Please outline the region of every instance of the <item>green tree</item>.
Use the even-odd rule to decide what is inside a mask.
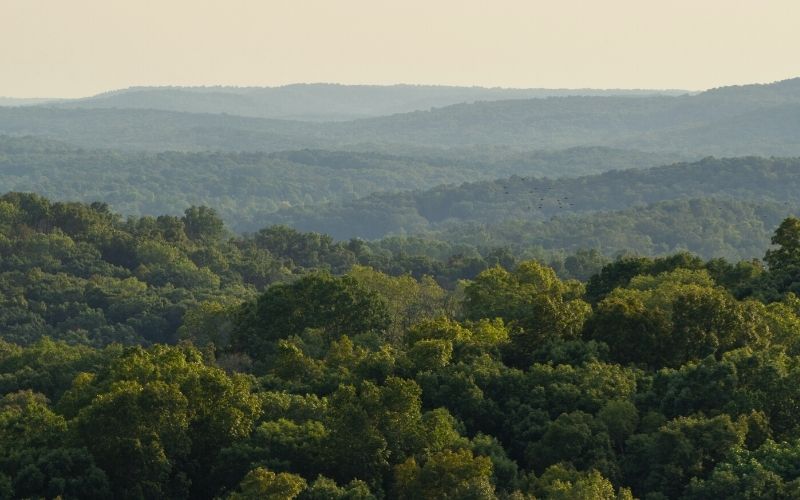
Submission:
[[[196,349],[158,346],[148,350],[134,348],[112,362],[108,369],[86,383],[74,386],[65,397],[75,400],[90,400],[89,404],[81,408],[72,423],[78,436],[110,477],[115,494],[123,497],[176,498],[191,496],[197,498],[213,496],[212,485],[206,483],[211,468],[221,449],[249,435],[259,411],[258,399],[251,393],[249,380],[242,376],[228,376],[221,370],[206,365]]]
[[[182,220],[185,230],[185,232],[189,239],[194,240],[211,241],[209,242],[218,241],[224,234],[224,221],[219,217],[214,209],[204,206],[193,206],[185,210]]]
[[[688,361],[700,359],[709,355],[714,355],[746,345],[764,346],[769,343],[771,334],[763,306],[750,301],[738,302],[726,290],[715,286],[706,272],[679,269],[656,276],[641,276],[633,279],[627,288],[618,288],[599,303],[587,327],[590,336],[609,345],[613,359],[623,363],[646,363],[654,367],[669,366],[676,367]]]
[[[228,498],[232,500],[291,500],[297,497],[306,487],[307,483],[303,478],[297,475],[286,473],[276,473],[264,468],[256,468],[248,473],[239,485],[239,491],[232,493]]]
[[[91,454],[84,448],[76,447],[69,437],[66,419],[50,410],[44,396],[28,391],[5,394],[0,400],[0,471],[0,475],[7,478],[5,487],[0,484],[0,491],[8,498],[58,497],[95,499],[106,498],[111,495],[108,477],[95,463]]]
[[[329,339],[335,339],[344,334],[353,335],[374,331],[379,333],[389,327],[390,318],[385,301],[373,292],[367,290],[351,277],[335,277],[323,272],[318,272],[303,277],[293,283],[273,285],[253,303],[245,308],[231,337],[233,350],[249,353],[255,360],[273,353],[276,341],[294,335],[299,335],[309,328],[323,329]]]
[[[800,219],[793,217],[789,217],[784,220],[776,230],[771,240],[772,244],[777,246],[777,248],[771,249],[766,252],[765,260],[772,271],[778,271],[785,270],[800,265]]]
[[[631,485],[635,494],[643,496],[650,492],[661,493],[669,498],[679,498],[689,484],[692,478],[705,479],[710,475],[716,464],[721,463],[736,449],[741,446],[744,441],[746,431],[739,426],[726,414],[712,418],[697,417],[681,417],[673,420],[660,427],[655,433],[634,435],[627,442],[624,464],[626,483]]]
[[[580,299],[583,293],[583,287],[577,282],[563,282],[557,278],[554,271],[533,261],[521,263],[512,273],[497,267],[482,272],[465,289],[464,309],[468,319],[503,318],[516,331],[511,337],[511,347],[509,351],[514,361],[523,365],[530,361],[531,353],[547,339],[556,338],[577,338],[591,309],[587,303]]]
[[[493,499],[497,498],[490,480],[492,472],[492,461],[486,457],[475,457],[470,450],[463,449],[454,451],[446,450],[432,454],[420,466],[413,457],[395,467],[395,485],[397,497],[401,499],[423,499],[427,500],[442,499]]]
[[[376,500],[376,498],[370,491],[368,486],[362,481],[354,480],[344,486],[339,486],[332,480],[323,476],[318,476],[307,490],[302,495],[302,500]]]
[[[612,483],[599,472],[595,470],[587,472],[581,472],[563,464],[556,464],[547,468],[542,475],[534,481],[534,491],[543,498],[558,500],[634,500],[630,490],[626,488],[621,488],[616,492]]]
[[[385,302],[389,311],[391,319],[390,336],[398,340],[409,326],[423,319],[433,318],[442,315],[445,311],[446,292],[430,277],[426,276],[419,281],[408,275],[393,277],[363,266],[355,266],[347,273],[367,290],[380,296]]]

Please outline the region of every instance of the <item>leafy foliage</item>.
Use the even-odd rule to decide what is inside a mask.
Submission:
[[[701,259],[686,252],[658,258],[624,256],[609,262],[588,251],[559,263],[588,281],[565,279],[539,261],[520,261],[499,250],[467,259],[410,261],[398,249],[414,240],[386,242],[386,247],[357,241],[338,243],[326,236],[273,227],[245,237],[230,237],[212,209],[196,207],[179,217],[121,219],[101,204],[54,203],[37,196],[11,193],[0,199],[3,303],[0,350],[0,494],[5,497],[122,498],[218,498],[375,499],[379,498],[600,499],[792,498],[798,495],[800,420],[800,301],[795,294],[798,227],[792,218],[780,225],[764,263]],[[401,271],[393,276],[368,264]]]

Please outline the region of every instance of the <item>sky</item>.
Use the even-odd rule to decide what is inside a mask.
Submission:
[[[762,83],[800,76],[800,0],[370,0],[0,0],[0,97],[80,97],[114,89],[146,85],[205,85],[272,86],[301,82],[331,82],[349,84],[392,84],[396,83],[543,88],[645,88],[698,90],[731,84]]]

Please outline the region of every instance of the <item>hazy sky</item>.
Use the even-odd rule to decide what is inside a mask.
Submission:
[[[773,81],[800,75],[800,0],[519,0],[259,0],[0,0],[0,95],[24,97],[43,96],[83,96],[133,85],[214,85],[269,86],[296,82],[391,83],[421,83],[518,87],[672,88],[699,89],[730,84]]]

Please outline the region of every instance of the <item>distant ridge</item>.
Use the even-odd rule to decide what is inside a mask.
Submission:
[[[404,150],[411,148],[435,148],[510,147],[525,150],[600,146],[694,156],[800,156],[800,83],[795,79],[769,84],[715,89],[697,94],[649,95],[550,96],[546,98],[511,98],[516,90],[459,89],[458,103],[445,106],[430,106],[441,94],[454,99],[449,87],[360,87],[328,85],[306,85],[238,91],[160,90],[127,91],[81,101],[0,109],[0,134],[45,136],[83,147],[159,151],[277,151],[293,149]],[[275,91],[284,92],[284,98],[262,101],[273,103],[259,111],[248,91],[258,96]],[[420,110],[402,113],[392,112],[412,102]],[[288,121],[289,114],[298,112],[297,103],[303,103],[305,115]],[[343,118],[380,112],[387,114],[353,120]],[[265,118],[250,116],[263,111],[283,118]],[[500,92],[502,99],[488,100],[486,92]],[[159,109],[173,107],[203,110],[194,112]],[[235,106],[247,115],[231,112]],[[332,121],[334,114],[343,120]],[[385,97],[389,91],[394,100]]]
[[[153,109],[197,113],[225,113],[251,117],[319,121],[336,121],[403,113],[462,103],[516,99],[543,98],[555,96],[602,96],[613,95],[636,96],[685,94],[684,90],[564,89],[528,89],[416,85],[346,85],[323,83],[309,84],[293,84],[276,87],[135,87],[111,91],[85,98],[59,101],[50,105],[68,108],[100,108]]]
[[[0,106],[12,107],[17,106],[26,106],[42,104],[46,103],[51,102],[59,101],[61,99],[49,98],[20,98],[6,97],[0,96]]]
[[[800,96],[800,77],[799,77],[763,84],[752,84],[728,86],[713,88],[700,93],[709,96],[736,96],[740,98],[744,97],[763,98],[771,96],[783,98],[787,96],[797,98]]]

